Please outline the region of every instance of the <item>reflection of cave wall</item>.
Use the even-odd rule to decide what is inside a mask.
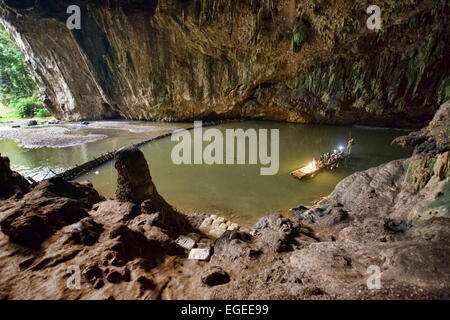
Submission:
[[[241,117],[299,122],[356,123],[411,126],[426,123],[439,103],[450,98],[449,87],[448,9],[445,2],[387,1],[380,5],[383,13],[383,32],[370,31],[365,27],[367,1],[329,5],[332,1],[182,0],[126,1],[42,0],[34,1],[0,0],[7,30],[23,50],[37,81],[46,106],[55,116],[66,119],[111,118],[182,120],[197,118]],[[66,7],[77,3],[82,9],[82,29],[71,31],[65,27]]]

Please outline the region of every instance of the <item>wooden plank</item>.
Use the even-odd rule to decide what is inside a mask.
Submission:
[[[343,153],[343,157],[336,162],[327,165],[321,168],[317,168],[316,170],[311,171],[311,169],[310,165],[301,168],[291,172],[290,175],[300,180],[300,179],[312,176],[321,171],[325,168],[328,168],[334,165],[338,164],[342,161],[348,158],[350,154],[348,153]]]
[[[319,172],[322,169],[320,168],[316,169],[318,170],[312,171],[307,171],[305,172],[304,168],[301,168],[297,170],[291,172],[290,175],[298,179],[301,179],[305,177],[310,176],[314,174]]]

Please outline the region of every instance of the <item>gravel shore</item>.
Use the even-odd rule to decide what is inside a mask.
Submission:
[[[0,136],[9,139],[13,139],[20,142],[20,146],[26,148],[39,148],[43,147],[54,148],[59,148],[78,145],[96,141],[104,139],[108,137],[107,135],[99,134],[84,134],[77,132],[70,131],[69,129],[62,127],[41,127],[39,128],[0,128]]]
[[[60,148],[84,144],[101,140],[108,138],[108,134],[105,134],[105,130],[124,130],[133,133],[147,133],[177,129],[179,127],[171,126],[136,124],[131,122],[121,121],[104,121],[94,122],[84,125],[80,123],[63,123],[55,125],[50,125],[45,122],[38,120],[38,126],[28,126],[26,121],[19,121],[7,124],[0,124],[0,137],[8,139],[13,139],[19,142],[21,147],[28,148],[39,148],[43,147],[54,148]],[[101,131],[101,133],[88,132],[81,129],[92,129]]]

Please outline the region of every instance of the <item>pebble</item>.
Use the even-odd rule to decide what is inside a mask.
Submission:
[[[199,249],[201,248],[191,249],[190,251],[188,259],[193,260],[200,260],[205,261],[203,260],[208,260],[210,256],[210,249],[209,247],[207,248]]]

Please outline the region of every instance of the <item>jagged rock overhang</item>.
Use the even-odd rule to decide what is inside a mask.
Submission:
[[[431,118],[435,108],[449,97],[448,11],[441,2],[428,3],[416,1],[406,4],[387,1],[382,7],[385,19],[383,32],[370,32],[365,27],[365,4],[362,0],[351,8],[345,5],[338,10],[327,6],[316,8],[314,1],[301,1],[288,0],[275,2],[239,1],[70,1],[82,8],[82,30],[67,30],[65,24],[68,1],[38,1],[3,1],[3,15],[9,24],[9,31],[17,42],[24,42],[23,49],[30,63],[49,110],[58,117],[72,120],[120,117],[131,119],[185,120],[211,117],[263,119],[309,123],[366,124],[410,127],[423,125]],[[299,31],[298,24],[304,27],[303,43],[292,45],[294,33]]]

